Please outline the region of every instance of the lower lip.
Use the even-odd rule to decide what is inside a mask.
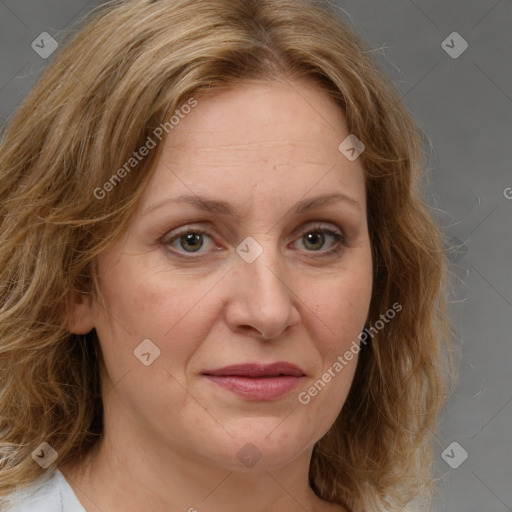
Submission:
[[[256,378],[232,376],[212,376],[208,375],[207,378],[216,384],[244,398],[254,400],[270,400],[279,398],[285,395],[297,387],[301,381],[303,377],[290,376],[286,376],[262,378]]]

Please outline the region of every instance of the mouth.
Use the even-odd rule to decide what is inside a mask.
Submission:
[[[208,370],[202,373],[208,380],[228,391],[249,400],[271,400],[280,398],[286,395],[298,386],[305,376],[305,372],[297,366],[286,362],[280,362],[268,365],[258,364],[249,364],[233,365],[213,370]]]

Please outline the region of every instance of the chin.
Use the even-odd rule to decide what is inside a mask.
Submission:
[[[214,435],[210,432],[208,447],[209,454],[205,454],[214,464],[223,466],[230,471],[271,471],[284,467],[301,455],[312,450],[316,437],[307,435],[297,422],[290,424],[286,418],[265,417],[267,418],[245,418],[238,423],[232,422],[228,424]]]

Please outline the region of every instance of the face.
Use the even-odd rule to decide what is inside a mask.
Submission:
[[[304,81],[280,85],[263,82],[246,82],[211,96],[197,96],[197,106],[181,120],[167,139],[158,164],[125,235],[97,260],[104,302],[80,303],[74,308],[75,332],[97,331],[104,357],[105,416],[107,423],[162,449],[230,468],[243,468],[244,456],[262,455],[258,468],[273,469],[310,452],[314,444],[328,430],[340,412],[349,391],[358,359],[343,356],[356,346],[368,314],[372,288],[371,247],[367,228],[364,175],[359,159],[350,162],[337,148],[348,135],[342,111],[317,85]]]

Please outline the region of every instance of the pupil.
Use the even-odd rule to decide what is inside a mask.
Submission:
[[[193,250],[189,252],[194,252],[201,248],[202,246],[202,242],[201,235],[196,233],[192,233],[194,234],[188,234],[181,237],[182,243],[184,240],[185,244],[181,246],[185,249],[188,244],[192,249]],[[200,244],[194,247],[192,247],[196,244]]]

